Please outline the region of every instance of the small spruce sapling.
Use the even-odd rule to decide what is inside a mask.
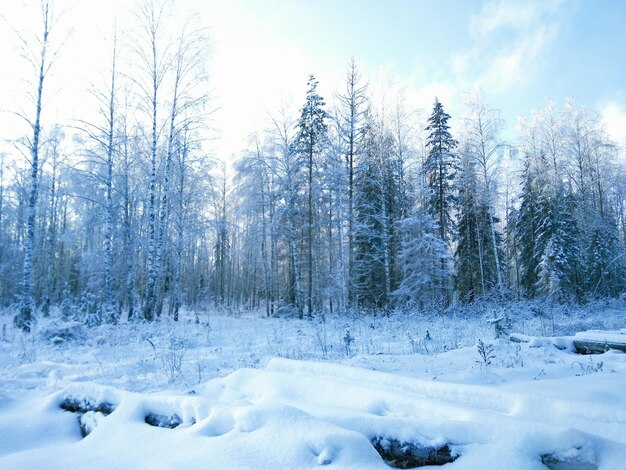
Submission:
[[[504,337],[508,337],[511,331],[512,325],[510,319],[506,313],[502,313],[499,317],[496,317],[486,320],[493,325],[494,329],[495,339],[499,339]]]

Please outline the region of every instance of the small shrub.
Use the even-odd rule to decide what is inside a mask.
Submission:
[[[580,369],[576,376],[582,376],[594,373],[601,372],[603,369],[603,361],[594,362],[592,357],[593,356],[589,355],[589,360],[587,364],[583,364],[582,362],[578,361],[573,362],[571,366],[574,369],[576,365]]]
[[[350,331],[349,326],[346,325],[344,334],[343,339],[343,340],[346,356],[352,356],[351,345],[354,341],[354,339],[351,335]]]
[[[477,351],[481,360],[475,361],[482,366],[489,366],[494,358],[495,360],[495,355],[492,344],[485,343],[479,338],[477,346]]]
[[[169,383],[174,382],[182,376],[183,370],[184,358],[190,346],[188,341],[182,338],[172,337],[170,340],[169,348],[161,354],[161,362]]]
[[[316,339],[322,355],[322,358],[326,359],[328,356],[328,344],[326,324],[324,317],[323,316],[321,322],[316,322],[315,327],[315,331]]]
[[[81,323],[75,321],[71,321],[66,323],[62,323],[58,325],[51,323],[46,327],[41,330],[40,334],[42,338],[51,343],[57,345],[68,343],[84,344],[87,338],[87,333],[84,327]]]
[[[509,351],[507,359],[505,366],[508,368],[520,367],[524,367],[524,362],[521,353],[521,347],[518,343],[515,347],[513,352]]]

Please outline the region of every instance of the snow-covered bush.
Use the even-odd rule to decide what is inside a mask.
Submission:
[[[87,332],[83,324],[77,321],[70,321],[68,322],[49,322],[42,326],[39,335],[46,341],[52,344],[59,345],[69,343],[84,344],[87,338]]]

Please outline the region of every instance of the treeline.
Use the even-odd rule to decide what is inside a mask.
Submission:
[[[375,105],[354,61],[348,66],[344,90],[336,95],[336,104],[330,111],[317,93],[317,80],[310,76],[305,103],[298,116],[275,118],[267,130],[258,132],[248,153],[237,163],[231,215],[219,245],[231,247],[229,266],[215,266],[229,278],[225,296],[237,304],[263,305],[268,315],[285,308],[301,315],[345,309],[444,308],[455,302],[470,302],[485,296],[504,299],[529,298],[582,302],[592,298],[619,296],[626,288],[624,249],[625,209],[625,167],[618,162],[618,148],[610,141],[597,114],[568,101],[562,110],[551,104],[522,122],[518,143],[505,142],[501,136],[503,124],[498,112],[488,107],[477,92],[467,98],[464,115],[454,122],[437,99],[424,126],[403,108],[401,100]]]
[[[176,318],[182,305],[198,309],[209,305],[261,309],[268,315],[312,315],[328,311],[446,308],[456,302],[472,302],[484,296],[583,302],[591,298],[619,296],[625,289],[626,171],[597,114],[568,102],[562,110],[550,105],[523,121],[518,142],[505,142],[501,134],[504,122],[475,94],[467,98],[464,115],[452,119],[438,100],[425,118],[396,100],[374,99],[354,60],[348,65],[345,82],[329,106],[318,93],[316,79],[311,75],[300,112],[283,111],[270,117],[267,127],[254,133],[232,169],[208,156],[203,140],[207,133],[206,34],[190,20],[180,29],[173,28],[164,9],[148,2],[137,10],[135,27],[120,44],[113,35],[106,84],[93,90],[98,116],[68,125],[45,125],[41,119],[47,74],[55,72],[51,5],[43,2],[41,39],[30,56],[35,70],[33,116],[25,115],[33,131],[21,141],[24,156],[3,155],[0,164],[0,302],[17,307],[16,325],[28,330],[36,316],[57,305],[65,318],[78,318],[92,324],[124,318],[152,320],[165,313]]]

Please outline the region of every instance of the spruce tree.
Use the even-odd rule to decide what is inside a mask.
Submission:
[[[554,197],[544,194],[540,197],[538,215],[541,219],[537,225],[535,252],[536,259],[540,260],[537,269],[537,280],[536,285],[538,293],[547,298],[556,298],[561,300],[570,297],[580,298],[581,291],[580,272],[580,257],[579,234],[578,226],[574,217],[576,208],[573,196],[564,196],[560,190]]]
[[[368,127],[364,154],[357,166],[355,177],[355,252],[354,268],[356,301],[363,306],[386,307],[391,293],[395,286],[396,273],[394,269],[396,252],[396,223],[399,209],[398,198],[400,191],[397,168],[393,163],[394,142],[392,136],[385,130],[382,122],[372,120]]]
[[[423,171],[426,177],[426,183],[430,192],[428,204],[428,210],[438,224],[440,238],[445,242],[449,241],[453,232],[452,210],[454,203],[453,181],[458,169],[458,158],[454,151],[457,146],[457,141],[452,138],[448,121],[451,117],[445,112],[442,104],[436,100],[426,129],[429,133],[426,144],[429,149],[429,153],[423,167]]]
[[[619,239],[617,225],[613,216],[609,215],[595,222],[592,226],[589,244],[586,251],[585,264],[585,275],[587,291],[594,296],[603,297],[619,295],[626,286],[626,271],[624,263],[624,255],[620,253]]]
[[[374,159],[369,146],[367,155],[358,165],[355,173],[354,228],[354,243],[355,247],[354,264],[354,289],[355,299],[358,305],[366,307],[382,307],[384,302],[385,271],[384,266],[384,236],[384,222],[381,217],[384,197],[380,177],[381,168]]]
[[[408,216],[399,222],[399,227],[401,239],[401,247],[398,257],[401,266],[402,280],[399,286],[392,294],[397,304],[408,307],[428,307],[434,305],[440,305],[445,299],[447,292],[441,288],[448,285],[452,276],[452,272],[448,267],[448,263],[441,264],[442,259],[447,260],[449,257],[448,248],[438,235],[438,227],[430,214],[422,208],[416,205]]]
[[[477,189],[477,185],[474,162],[468,158],[464,158],[458,181],[458,193],[457,202],[458,212],[456,244],[456,288],[462,300],[471,301],[477,296],[484,293],[498,285],[498,267],[492,247],[493,223],[492,217],[488,206]],[[496,233],[496,246],[500,245],[500,236]],[[499,257],[503,256],[498,252]]]
[[[313,200],[314,183],[313,181],[315,158],[322,150],[323,146],[327,140],[327,126],[325,122],[327,114],[324,109],[325,103],[323,99],[317,92],[318,82],[312,74],[309,78],[305,104],[301,110],[301,114],[297,126],[296,146],[299,153],[304,157],[307,175],[307,256],[308,272],[307,295],[306,302],[309,316],[313,315],[313,274],[314,270],[313,253],[313,217],[314,213]]]
[[[525,164],[524,181],[520,198],[521,202],[515,225],[515,238],[518,251],[517,251],[519,271],[519,283],[525,295],[531,298],[535,296],[537,279],[538,265],[536,242],[536,238],[539,208],[538,203],[538,189],[535,175],[527,159]]]
[[[429,192],[427,207],[428,211],[438,225],[438,236],[445,244],[449,244],[453,234],[454,226],[452,218],[453,207],[455,202],[453,184],[458,167],[458,158],[454,151],[457,146],[457,141],[452,137],[448,123],[450,116],[445,112],[442,104],[436,100],[426,129],[429,133],[426,143],[429,152],[422,169]],[[440,259],[441,271],[446,271],[446,258]],[[444,304],[448,302],[449,299],[445,299]],[[446,288],[443,284],[442,291]]]

